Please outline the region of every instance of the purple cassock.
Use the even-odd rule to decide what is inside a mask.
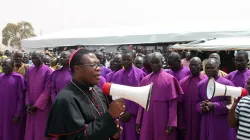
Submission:
[[[70,82],[71,78],[72,78],[70,69],[65,69],[61,68],[57,70],[56,70],[52,73],[51,80],[52,78],[51,85],[51,99],[53,102],[55,98],[58,93]]]
[[[200,124],[201,114],[196,111],[197,95],[197,84],[208,76],[201,74],[198,76],[194,76],[190,75],[186,77],[180,81],[180,84],[184,93],[185,94],[181,97],[183,108],[183,119],[187,133],[187,134],[184,139],[187,140],[199,140],[200,138],[200,134],[199,136],[200,130]]]
[[[240,87],[244,88],[246,85],[247,81],[250,76],[250,70],[246,69],[245,70],[241,72],[237,70],[234,71],[228,74],[225,78],[231,81],[236,87]]]
[[[111,69],[108,68],[104,66],[102,66],[101,69],[101,77],[102,75],[105,79],[106,77],[106,75],[110,73],[111,71],[112,73]]]
[[[34,105],[37,109],[35,113],[36,114],[27,114],[25,140],[51,140],[49,139],[44,137],[46,125],[47,120],[49,111],[51,105],[50,90],[49,85],[51,80],[51,76],[52,70],[47,66],[43,64],[42,65],[38,67],[32,66],[28,69],[27,74],[27,91],[26,100],[25,98],[26,105],[29,104]]]
[[[110,72],[110,73],[106,75],[106,81],[108,82],[112,82],[114,80],[112,80],[115,73],[114,71],[112,72]]]
[[[101,90],[103,86],[106,81],[106,79],[102,76],[100,76],[100,80],[98,86]]]
[[[200,140],[235,140],[236,138],[236,133],[235,129],[231,128],[230,127],[228,123],[227,117],[229,109],[226,106],[226,101],[231,97],[225,96],[218,96],[211,99],[209,101],[213,103],[214,105],[214,110],[210,112],[202,113],[201,108],[202,101],[208,100],[206,90],[207,90],[207,85],[209,80],[210,79],[206,78],[197,84],[197,92],[198,92],[197,96],[197,100],[196,109],[201,115],[200,130]],[[232,82],[220,76],[216,77],[216,82],[220,83],[225,85],[234,86]]]
[[[25,92],[26,88],[25,85],[25,81],[22,75],[21,75],[17,73],[13,72],[7,75],[3,73],[1,74],[0,75],[0,111],[1,109],[0,118],[0,140],[22,140],[24,139],[25,127],[25,122],[23,117],[25,112]],[[13,121],[14,117],[20,117],[21,119],[19,123],[15,124]]]
[[[139,105],[131,101],[127,100],[125,100],[126,107],[126,111],[130,112],[132,115],[129,121],[127,122],[126,123],[121,121],[121,126],[123,127],[123,131],[121,134],[121,140],[138,140],[139,137],[136,131],[136,118]],[[146,75],[142,70],[132,66],[132,68],[131,69],[127,71],[124,69],[117,71],[113,77],[113,81],[111,82],[118,84],[130,86],[137,87],[141,81]]]
[[[169,69],[165,71],[175,77],[178,81],[180,81],[186,77],[187,76],[191,75],[190,69],[184,66],[183,66],[179,69],[181,70],[175,71],[174,71],[170,69]],[[184,126],[184,117],[183,119],[184,115],[184,112],[183,107],[182,100],[179,100],[178,105],[178,109],[177,107],[178,113],[178,128],[183,128]],[[183,136],[180,131],[176,132],[178,133],[177,136],[178,134],[178,139],[181,140],[185,138],[182,138]],[[180,97],[182,97],[181,95]]]
[[[138,113],[136,121],[136,124],[141,124],[140,136],[140,140],[176,140],[176,133],[175,129],[170,135],[165,134],[168,126],[177,127],[177,108],[178,96],[182,94],[183,94],[183,92],[177,80],[171,75],[167,73],[163,69],[158,73],[152,73],[148,75],[141,81],[140,86],[144,86],[153,83],[151,99],[150,100],[149,110],[147,111],[145,110],[141,107],[139,107]]]
[[[172,75],[179,81],[186,77],[187,76],[191,74],[190,69],[186,67],[183,66],[179,69],[181,70],[176,71],[172,71],[171,69],[166,70],[166,72]]]
[[[149,72],[143,67],[141,70],[147,74],[147,75],[151,73]]]

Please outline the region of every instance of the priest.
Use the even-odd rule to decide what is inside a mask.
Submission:
[[[44,135],[46,124],[46,120],[48,116],[49,111],[51,104],[51,99],[49,87],[50,80],[52,71],[50,67],[46,66],[42,61],[43,53],[38,51],[34,51],[31,56],[32,58],[33,66],[29,67],[27,74],[27,93],[25,101],[27,109],[26,131],[25,132],[25,140],[50,140],[46,138],[45,139]]]
[[[178,96],[183,93],[183,92],[177,80],[171,75],[167,73],[162,69],[163,59],[163,55],[157,52],[152,55],[151,65],[153,72],[145,77],[141,82],[139,86],[144,86],[153,83],[152,93],[150,102],[149,111],[137,111],[144,114],[138,114],[136,122],[137,124],[137,132],[140,133],[140,140],[176,140],[177,115],[177,108]],[[143,109],[139,106],[139,110]]]
[[[118,84],[129,86],[137,87],[141,81],[146,75],[142,70],[137,68],[133,66],[133,56],[132,52],[128,51],[124,51],[122,55],[122,63],[124,67],[124,69],[122,69],[115,73],[114,77],[113,75],[113,81],[111,82]],[[128,100],[125,100],[126,106],[126,110],[124,114],[120,117],[121,123],[122,128],[123,126],[123,132],[121,136],[121,140],[138,140],[138,135],[136,131],[136,118],[139,105],[138,104]]]
[[[53,102],[56,96],[70,81],[72,77],[71,76],[71,72],[69,66],[69,58],[71,54],[71,52],[67,51],[63,51],[60,56],[60,60],[59,62],[62,67],[59,69],[55,70],[52,74],[51,79],[52,79],[51,84],[51,98]]]
[[[197,57],[193,57],[190,61],[189,67],[191,72],[191,74],[180,81],[180,84],[184,93],[185,94],[181,97],[183,108],[184,114],[183,118],[184,120],[183,121],[185,125],[184,128],[186,135],[184,138],[186,140],[198,140],[200,139],[199,135],[200,131],[200,121],[201,115],[196,111],[197,93],[197,84],[202,80],[206,78],[206,76],[202,74],[200,74],[201,66],[201,59]]]
[[[96,56],[90,50],[84,49],[79,49],[72,53],[69,62],[70,67],[72,74],[72,79],[68,85],[60,91],[53,104],[50,111],[45,134],[46,137],[50,137],[57,138],[61,140],[107,140],[112,137],[117,138],[117,134],[118,130],[114,118],[117,118],[121,113],[125,111],[125,105],[123,99],[116,100],[111,103],[108,108],[107,100],[101,91],[96,85],[99,83],[100,77],[100,63]]]
[[[250,70],[247,69],[247,65],[249,61],[248,57],[248,53],[245,51],[238,51],[236,54],[235,58],[236,70],[230,73],[225,77],[232,82],[236,87],[240,87],[244,88],[246,85],[247,81],[250,76]]]
[[[205,71],[208,78],[206,78],[199,82],[197,86],[198,93],[197,95],[197,99],[196,110],[201,114],[200,133],[200,140],[218,140],[216,139],[223,140],[235,140],[236,138],[235,130],[228,125],[227,118],[228,111],[227,104],[228,106],[231,102],[231,98],[228,96],[223,96],[213,97],[212,99],[208,99],[207,96],[207,86],[209,79],[209,78],[213,78],[219,83],[225,85],[234,86],[232,82],[218,75],[219,67],[219,63],[216,59],[212,58],[209,58],[206,62],[205,67]]]
[[[0,140],[24,140],[24,136],[25,122],[22,122],[26,119],[24,117],[25,111],[25,105],[24,101],[25,95],[25,90],[26,90],[24,77],[21,75],[17,73],[13,72],[14,66],[14,62],[10,58],[6,58],[2,63],[3,72],[0,76],[0,111],[1,109],[0,118]]]

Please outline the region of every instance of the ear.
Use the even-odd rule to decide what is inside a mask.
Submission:
[[[75,73],[76,72],[80,70],[80,66],[75,65],[74,68]]]

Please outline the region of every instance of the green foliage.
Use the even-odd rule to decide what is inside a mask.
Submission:
[[[8,23],[4,29],[2,31],[2,44],[7,45],[5,46],[10,46],[14,47],[15,46],[19,48],[20,50],[21,46],[21,40],[36,36],[34,32],[34,30],[31,24],[31,23],[23,21],[20,22],[16,24],[12,23]]]

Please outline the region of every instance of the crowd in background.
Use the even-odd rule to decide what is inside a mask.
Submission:
[[[151,104],[149,111],[147,112],[137,104],[130,101],[126,101],[126,111],[121,117],[121,125],[123,128],[121,135],[121,140],[197,140],[221,140],[250,139],[250,121],[245,119],[246,115],[240,112],[250,113],[250,109],[243,105],[250,101],[248,98],[244,98],[244,102],[240,102],[240,106],[234,103],[232,112],[236,107],[235,118],[228,116],[228,110],[227,106],[233,102],[230,97],[217,97],[209,101],[206,96],[206,84],[208,78],[213,77],[218,82],[227,85],[247,88],[248,80],[250,76],[250,72],[247,67],[248,61],[248,54],[242,50],[236,53],[230,61],[230,67],[222,67],[221,56],[217,53],[211,53],[206,57],[201,58],[199,53],[187,52],[173,52],[163,53],[159,50],[154,51],[149,49],[136,51],[136,50],[116,52],[105,52],[105,50],[92,50],[100,62],[101,81],[98,87],[102,88],[103,83],[108,82],[131,86],[142,86],[152,82],[156,88],[152,91]],[[71,55],[75,50],[67,50],[62,52],[58,55],[47,50],[43,52],[35,51],[29,54],[22,51],[11,52],[7,50],[5,51],[0,51],[0,110],[2,111],[0,115],[0,140],[48,140],[51,138],[45,138],[44,133],[49,109],[56,96],[60,91],[71,79],[71,69],[68,63]],[[238,120],[236,124],[232,122]],[[112,102],[111,98],[108,99]]]

